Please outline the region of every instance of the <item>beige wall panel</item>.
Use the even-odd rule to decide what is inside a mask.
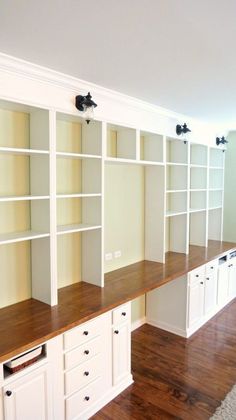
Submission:
[[[2,307],[22,301],[31,297],[31,262],[30,241],[26,241],[19,243],[0,246],[0,256],[1,278],[1,289],[4,293],[0,292],[0,307]]]
[[[121,258],[113,259],[114,260],[105,262],[105,271],[108,272],[144,259],[144,168],[132,165],[117,165],[107,164],[105,170],[105,253],[113,253],[120,250],[122,254]]]
[[[57,151],[66,152],[76,153],[80,153],[81,151],[81,124],[79,123],[72,122],[60,120],[58,120],[57,123]]]
[[[81,234],[78,233],[74,234],[68,234],[58,237],[58,243],[57,247],[58,257],[58,288],[64,287],[81,281]]]
[[[30,148],[29,137],[29,114],[25,113],[5,110],[0,109],[0,147],[7,147],[26,148]]]

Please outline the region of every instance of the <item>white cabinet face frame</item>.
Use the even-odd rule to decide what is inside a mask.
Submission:
[[[131,338],[131,331],[129,323],[125,323],[118,326],[113,327],[112,333],[113,337],[112,341],[113,343],[113,386],[115,386],[125,379],[130,373],[130,366],[131,362],[130,357],[131,346],[130,348],[131,341],[130,336]]]

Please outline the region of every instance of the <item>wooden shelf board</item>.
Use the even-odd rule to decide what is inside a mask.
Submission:
[[[198,168],[207,169],[207,165],[194,164],[190,164],[190,168]]]
[[[49,151],[45,150],[32,149],[16,148],[0,147],[0,153],[14,154],[16,155],[20,154],[21,155],[49,155]]]
[[[190,208],[189,211],[190,213],[203,212],[207,210],[206,208],[196,209]]]
[[[57,235],[61,235],[69,233],[78,232],[88,231],[93,230],[101,229],[101,225],[82,224],[73,224],[69,225],[62,225],[57,227]]]
[[[208,211],[209,209],[209,211],[213,210],[222,209],[223,208],[222,204],[221,206],[215,206],[209,207]]]
[[[78,198],[95,197],[101,197],[101,193],[80,193],[76,194],[77,193],[73,194],[58,194],[57,193],[56,198],[60,199],[63,198]]]
[[[110,163],[119,163],[136,164],[140,164],[138,163],[140,162],[135,159],[118,158],[110,157],[106,157],[105,160],[105,162]]]
[[[29,195],[25,196],[10,196],[0,197],[0,202],[4,202],[19,201],[23,201],[40,200],[50,199],[49,195],[41,196],[36,196]]]
[[[166,162],[166,165],[179,166],[188,167],[188,163],[184,163],[170,162]]]
[[[164,163],[162,162],[157,161],[141,160],[141,159],[137,161],[137,163],[145,166],[164,166]]]
[[[134,299],[177,278],[198,267],[220,257],[225,253],[236,248],[236,244],[217,241],[208,241],[208,248],[190,245],[189,255],[178,253],[166,252],[166,264],[148,261],[142,261],[105,274],[105,287],[101,288],[84,282],[79,283],[59,289],[59,299],[58,306],[53,307],[33,299],[28,300],[0,309],[0,362],[5,361],[66,331],[124,303]]]
[[[16,232],[12,233],[0,234],[0,244],[7,244],[25,241],[27,240],[36,239],[40,238],[49,237],[49,233],[47,232],[38,232],[29,230],[29,231]]]
[[[187,210],[185,211],[167,211],[165,215],[165,217],[169,217],[176,216],[180,215],[187,214]]]
[[[79,153],[61,152],[56,152],[56,156],[59,157],[63,158],[84,159],[101,159],[103,158],[99,155],[95,155]]]
[[[180,190],[166,190],[166,193],[186,193],[189,191],[187,189],[184,189]]]

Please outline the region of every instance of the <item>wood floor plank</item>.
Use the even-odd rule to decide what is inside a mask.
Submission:
[[[93,420],[166,420],[170,419],[193,420],[208,420],[236,382],[236,299],[189,339],[185,339],[153,327],[146,324],[132,333],[132,370],[135,383],[122,393],[93,417]]]

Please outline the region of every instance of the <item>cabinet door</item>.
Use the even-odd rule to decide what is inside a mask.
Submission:
[[[200,321],[202,319],[204,311],[204,282],[202,278],[194,283],[192,283],[189,287],[188,294],[189,292],[188,313],[188,326],[189,328]]]
[[[130,352],[131,344],[131,336],[130,325],[128,322],[117,327],[114,327],[112,331],[113,333],[113,386],[116,385],[123,380],[126,376],[130,374],[130,364],[131,366],[130,360],[131,356]]]
[[[29,374],[26,375],[4,387],[3,391],[4,395],[4,404],[5,420],[53,420],[52,409],[52,404],[51,381],[49,366],[46,365],[41,368],[37,369]]]
[[[228,272],[229,268],[228,269],[228,264],[224,264],[220,266],[219,265],[218,274],[218,287],[217,302],[220,307],[225,305],[226,304],[228,300],[229,280],[229,276]]]
[[[229,293],[229,298],[232,299],[236,297],[236,258],[232,258],[229,262],[229,269],[228,273],[229,277],[229,288],[228,295]]]
[[[206,315],[212,312],[216,306],[217,302],[217,270],[215,270],[211,273],[207,273],[206,275],[205,282],[205,304],[204,311],[205,315]]]

